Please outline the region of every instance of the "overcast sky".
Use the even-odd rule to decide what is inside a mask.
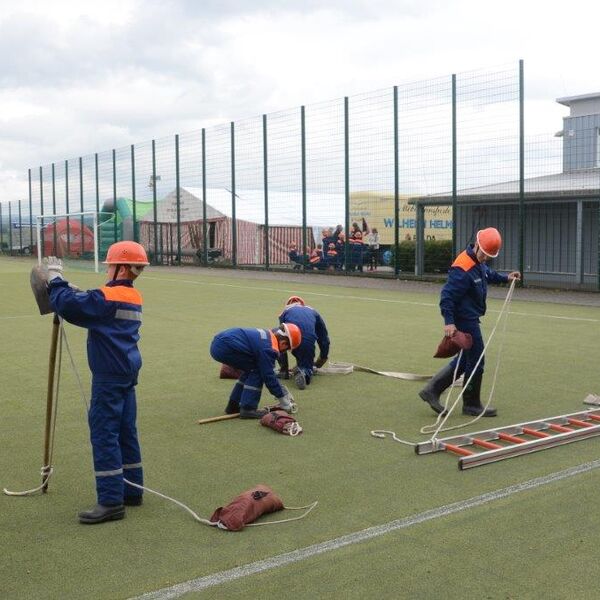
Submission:
[[[419,0],[274,1],[266,0],[132,0],[74,1],[0,0],[0,201],[27,198],[27,169],[38,165],[282,109],[420,80],[525,60],[528,133],[557,131],[569,109],[555,104],[555,98],[600,91],[598,36],[600,3],[592,0],[553,1]]]

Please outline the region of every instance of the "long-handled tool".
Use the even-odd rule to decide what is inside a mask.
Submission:
[[[52,473],[52,461],[54,434],[56,419],[56,410],[57,390],[54,385],[59,381],[60,371],[60,357],[57,377],[57,358],[59,343],[60,319],[56,313],[53,318],[48,370],[47,392],[46,399],[46,414],[44,432],[44,443],[43,464],[41,472],[42,478],[42,484],[36,488],[20,492],[12,492],[6,489],[3,490],[6,495],[17,496],[27,496],[41,491],[47,493],[49,479]],[[40,265],[32,268],[30,279],[30,283],[39,311],[41,315],[53,313],[47,290],[46,277]]]
[[[238,417],[239,419],[240,413],[232,413],[234,414],[229,414],[213,417],[198,420],[197,423],[200,424],[206,424],[220,421],[233,419]]]
[[[42,473],[42,492],[46,494],[48,486],[48,482],[52,469],[51,465],[53,444],[55,415],[55,402],[54,385],[56,369],[56,362],[60,321],[58,316],[55,312],[53,319],[51,341],[49,359],[46,404],[46,414],[44,434],[44,451]]]

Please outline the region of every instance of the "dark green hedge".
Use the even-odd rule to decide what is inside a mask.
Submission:
[[[425,273],[446,273],[453,260],[452,244],[452,240],[426,240],[424,243],[424,269]],[[416,241],[402,241],[399,245],[399,267],[401,271],[408,272],[414,272],[415,258],[415,251]],[[392,259],[391,264],[394,265],[394,247],[391,247]]]

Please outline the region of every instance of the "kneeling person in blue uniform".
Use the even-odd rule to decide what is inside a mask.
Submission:
[[[281,385],[275,374],[274,365],[280,354],[288,350],[297,348],[301,341],[301,332],[295,324],[282,323],[278,329],[233,328],[217,333],[210,346],[210,354],[214,360],[240,370],[242,374],[234,386],[225,410],[227,414],[240,413],[240,417],[246,419],[259,419],[269,411],[258,408],[262,391],[263,383],[277,400],[281,409],[291,412],[294,407],[294,399],[287,389]]]
[[[295,376],[295,382],[299,389],[305,389],[310,383],[315,367],[321,367],[327,362],[330,346],[330,342],[326,325],[322,317],[314,308],[305,305],[304,300],[298,296],[291,296],[287,301],[284,309],[279,318],[280,322],[292,323],[298,326],[302,335],[302,342],[296,349],[292,349],[292,353],[297,362],[297,368]],[[282,369],[286,373],[288,369],[287,355],[283,355],[281,363]],[[317,344],[320,352],[317,360],[315,363],[315,344]]]
[[[457,330],[472,335],[473,344],[470,350],[464,351],[456,374],[457,378],[464,373],[465,382],[472,376],[470,383],[463,393],[463,415],[491,417],[496,416],[497,412],[495,408],[489,407],[485,410],[481,402],[481,388],[484,369],[484,356],[475,368],[484,348],[484,344],[480,327],[480,319],[486,312],[487,285],[504,283],[522,277],[518,271],[511,272],[507,275],[501,274],[490,268],[486,263],[489,259],[498,256],[502,243],[501,235],[496,229],[490,227],[477,232],[476,243],[468,246],[455,260],[448,272],[448,279],[441,292],[440,307],[444,322],[444,335],[451,338]],[[440,401],[440,396],[453,382],[458,357],[455,357],[450,363],[433,376],[424,389],[419,392],[419,396],[438,414],[445,410]]]
[[[88,362],[92,375],[91,401],[88,416],[96,482],[97,504],[91,509],[79,513],[79,521],[87,525],[121,519],[125,516],[125,505],[138,506],[142,504],[142,490],[125,484],[124,478],[143,486],[143,472],[136,425],[136,401],[135,388],[142,362],[137,344],[141,324],[142,296],[133,286],[133,282],[149,263],[144,248],[136,242],[124,241],[113,244],[108,250],[106,261],[108,280],[104,287],[84,292],[73,289],[63,277],[62,261],[52,256],[47,259],[49,295],[52,308],[68,322],[88,330],[87,348]]]

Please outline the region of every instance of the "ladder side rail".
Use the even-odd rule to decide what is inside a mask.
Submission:
[[[521,443],[512,445],[508,445],[500,449],[484,451],[473,455],[464,457],[459,460],[459,467],[461,470],[495,462],[509,458],[534,452],[600,435],[600,424],[594,426],[557,434],[544,438],[538,438]]]

